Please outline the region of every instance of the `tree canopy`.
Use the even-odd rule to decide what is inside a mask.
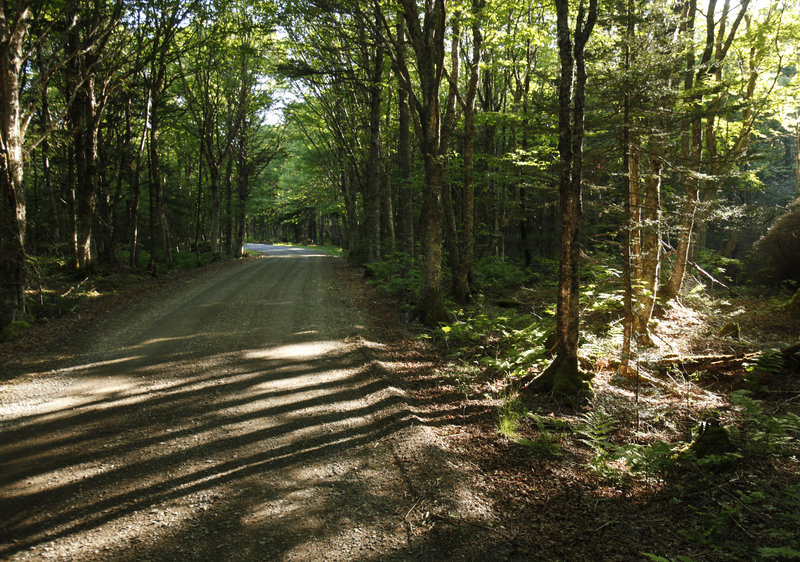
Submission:
[[[579,334],[580,254],[603,252],[608,268],[626,272],[630,338],[645,342],[656,300],[678,296],[688,268],[709,253],[740,260],[800,190],[798,53],[800,12],[793,1],[585,1],[425,0],[271,2],[151,0],[57,3],[26,0],[2,8],[2,253],[2,327],[25,316],[32,259],[51,255],[77,271],[148,267],[154,273],[179,261],[240,256],[245,240],[336,243],[364,264],[398,259],[406,272],[419,268],[419,282],[409,296],[417,318],[433,324],[447,319],[446,298],[467,304],[477,293],[473,264],[482,259],[518,261],[535,271],[555,261],[573,268],[562,279],[565,306],[560,338],[572,357]]]

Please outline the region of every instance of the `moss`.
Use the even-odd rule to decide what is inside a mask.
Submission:
[[[17,338],[31,327],[30,323],[23,320],[16,320],[6,327],[0,334],[0,343],[9,341]]]
[[[795,317],[800,318],[800,289],[798,289],[786,307],[787,311],[791,315]]]
[[[577,360],[570,360],[558,355],[553,361],[541,374],[530,383],[526,390],[537,392],[549,392],[565,398],[572,403],[576,397],[591,395],[592,391],[589,382],[593,378],[591,374],[580,371]]]
[[[711,420],[702,424],[697,437],[689,447],[696,457],[700,459],[713,455],[716,456],[721,456],[733,451],[733,445],[731,441],[728,429],[720,424],[718,420]]]
[[[740,334],[741,330],[739,324],[735,322],[729,322],[723,326],[719,333],[720,337],[729,337],[735,340],[740,340]]]

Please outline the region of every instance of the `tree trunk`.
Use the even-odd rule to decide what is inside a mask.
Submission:
[[[229,154],[226,162],[225,185],[225,205],[224,228],[224,237],[226,252],[232,256],[234,252],[233,245],[233,192],[233,159]]]
[[[209,175],[211,199],[211,222],[210,245],[211,254],[214,259],[220,258],[221,253],[220,237],[221,229],[221,206],[222,192],[220,184],[220,169],[217,163],[211,155],[206,151],[207,162],[209,171]]]
[[[472,58],[469,69],[469,78],[463,108],[464,130],[464,152],[463,161],[464,171],[461,248],[457,269],[453,273],[453,287],[456,299],[461,303],[465,303],[472,299],[471,279],[475,250],[475,171],[474,160],[475,138],[475,124],[474,120],[480,71],[479,67],[483,50],[483,39],[480,29],[480,16],[486,3],[482,0],[473,0],[472,6],[474,19],[472,25]]]
[[[574,36],[574,47],[569,28],[569,0],[556,0],[558,40],[561,69],[559,89],[559,138],[560,172],[559,191],[561,222],[560,263],[558,281],[556,326],[556,358],[540,376],[531,383],[533,389],[548,391],[565,395],[574,395],[588,390],[586,376],[580,372],[578,364],[579,316],[580,244],[582,157],[584,125],[585,84],[586,80],[584,50],[597,17],[597,0],[590,0],[589,13],[585,16],[583,3],[579,5]]]
[[[381,119],[383,60],[384,54],[382,46],[378,46],[375,50],[371,77],[369,99],[369,116],[370,144],[367,165],[366,206],[367,250],[367,262],[375,262],[381,259],[381,129]]]
[[[415,97],[415,104],[420,120],[420,147],[424,161],[425,183],[424,210],[424,237],[423,286],[417,315],[425,324],[435,324],[448,318],[443,301],[441,282],[442,250],[442,200],[444,153],[442,140],[450,134],[442,128],[439,97],[445,57],[446,12],[444,0],[425,0],[424,20],[420,22],[419,8],[415,0],[401,0],[403,11],[412,45],[414,49],[419,78],[419,97]],[[403,70],[404,86],[410,96],[417,96],[416,91],[409,78],[408,68]]]
[[[387,166],[387,159],[382,149],[380,159],[382,194],[381,200],[382,250],[382,256],[395,251],[396,245],[396,233],[394,216],[393,193],[391,177],[390,171]]]
[[[93,227],[98,195],[97,165],[98,161],[98,127],[96,95],[94,77],[90,76],[86,79],[72,111],[72,124],[76,129],[74,143],[76,170],[76,233],[77,237],[76,252],[76,267],[81,270],[88,269],[93,265],[95,258],[93,254]]]
[[[169,267],[173,264],[167,219],[166,217],[163,188],[163,177],[160,162],[161,156],[159,138],[160,117],[159,110],[161,96],[153,95],[150,116],[150,142],[149,146],[150,158],[150,183],[151,213],[156,213],[151,218],[151,269],[155,274],[156,268],[156,254],[159,247],[158,242],[160,242],[160,249],[163,253],[165,262]],[[155,87],[160,90],[161,85]],[[155,236],[157,230],[159,237]]]
[[[25,249],[26,211],[23,189],[23,139],[20,99],[20,76],[24,59],[24,43],[30,23],[29,2],[20,2],[15,13],[8,13],[5,2],[0,7],[0,85],[2,92],[0,101],[0,331],[24,315],[26,278],[25,271],[26,256]]]
[[[442,200],[443,178],[443,164],[438,157],[428,152],[425,156],[425,183],[426,187],[424,204],[426,209],[425,218],[425,236],[423,244],[423,285],[419,312],[419,316],[423,323],[432,324],[446,320],[448,316],[444,307],[441,284],[442,246]]]
[[[408,255],[412,263],[414,258],[414,231],[413,208],[413,188],[411,180],[411,141],[410,130],[411,126],[408,93],[401,83],[398,93],[398,164],[400,180],[399,188],[400,242],[401,250]],[[397,42],[401,47],[396,57],[405,60],[405,23],[402,18],[398,18],[397,29]]]
[[[709,75],[717,75],[739,26],[749,6],[749,0],[742,0],[737,15],[725,37],[725,23],[728,11],[728,0],[720,23],[719,36],[715,35],[716,23],[716,0],[710,0],[706,13],[706,43],[699,63],[696,67],[693,49],[688,48],[684,84],[684,92],[688,99],[687,107],[692,116],[683,118],[683,131],[691,130],[691,136],[684,135],[682,139],[682,154],[686,168],[698,172],[712,173],[711,169],[703,170],[703,119],[705,115],[708,123],[706,130],[706,146],[712,148],[708,158],[714,160],[716,148],[713,138],[708,138],[709,131],[713,136],[713,121],[716,115],[703,105],[703,98],[706,80]],[[673,267],[669,279],[662,289],[662,298],[671,299],[679,295],[690,257],[693,233],[700,195],[699,181],[694,174],[685,173],[686,190]],[[680,27],[685,37],[691,38],[694,31],[694,22],[697,11],[697,0],[689,0],[685,20]]]
[[[650,140],[647,160],[649,171],[644,181],[644,190],[641,201],[640,226],[638,230],[640,241],[638,245],[640,252],[637,276],[633,283],[637,286],[633,330],[639,340],[646,345],[652,345],[648,327],[654,311],[658,295],[662,252],[661,210],[662,206],[661,190],[663,166],[662,154],[665,147],[661,140]]]
[[[245,236],[246,216],[246,206],[248,195],[249,169],[247,159],[246,143],[243,140],[240,144],[237,166],[237,197],[235,217],[235,227],[236,231],[232,254],[234,258],[239,258],[243,256],[243,248]]]
[[[361,251],[357,205],[356,190],[352,183],[349,165],[344,162],[340,177],[340,182],[345,205],[347,232],[347,247],[351,256],[357,257]]]
[[[800,199],[800,110],[796,114],[797,120],[795,127],[795,140],[796,144],[795,149],[795,197]]]

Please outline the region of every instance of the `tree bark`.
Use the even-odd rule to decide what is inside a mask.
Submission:
[[[383,63],[384,52],[380,42],[374,50],[370,80],[369,95],[369,117],[370,145],[367,163],[366,210],[367,244],[367,260],[372,263],[381,260],[381,151],[381,119]]]
[[[409,94],[403,86],[401,79],[398,91],[398,165],[400,180],[399,186],[400,244],[401,250],[408,255],[412,264],[414,259],[414,246],[413,187],[411,177],[411,119],[408,98]],[[403,18],[398,18],[397,27],[397,42],[399,49],[396,56],[405,64],[405,23]]]
[[[154,92],[160,92],[163,84],[157,83],[153,91],[154,93],[150,111],[149,150],[151,214],[150,223],[150,249],[151,253],[150,262],[150,268],[154,274],[156,270],[156,255],[159,248],[163,253],[165,262],[169,267],[173,263],[169,238],[169,232],[165,209],[163,187],[163,178],[160,161],[161,153],[159,140],[160,114],[160,105],[161,95]]]
[[[415,97],[415,106],[419,115],[421,140],[420,146],[424,162],[425,184],[424,204],[423,281],[418,316],[425,324],[434,324],[449,318],[443,302],[441,282],[442,252],[442,200],[444,155],[442,139],[450,133],[442,130],[439,95],[443,74],[446,12],[444,0],[425,0],[425,12],[421,22],[417,3],[413,0],[401,0],[403,13],[414,52],[419,76],[419,98],[412,85],[408,68],[400,69],[408,95]]]
[[[23,191],[23,145],[24,135],[21,111],[20,88],[20,77],[24,60],[24,43],[30,23],[30,2],[19,2],[16,11],[9,11],[5,3],[0,4],[0,166],[0,331],[24,315],[26,278],[25,271],[26,256],[25,247],[26,209]]]
[[[684,83],[684,91],[688,98],[688,108],[692,116],[684,118],[684,131],[691,130],[691,136],[684,135],[682,142],[682,154],[685,166],[692,171],[711,173],[710,169],[704,169],[703,148],[703,120],[707,108],[703,107],[703,88],[709,75],[715,75],[721,67],[740,24],[749,7],[749,0],[743,0],[740,5],[738,14],[725,36],[725,28],[728,0],[720,23],[719,36],[716,35],[716,0],[710,0],[706,14],[706,40],[699,64],[695,67],[695,56],[692,48],[688,49]],[[696,215],[700,198],[700,181],[694,174],[684,174],[686,188],[673,266],[669,279],[662,289],[662,298],[671,299],[679,295],[690,257]],[[691,40],[694,30],[694,23],[697,10],[697,0],[689,0],[684,22],[681,27],[685,37]],[[709,112],[707,119],[712,134],[715,115]],[[707,137],[710,129],[706,126],[707,143],[712,143],[712,139]],[[707,157],[714,159],[715,146]]]
[[[559,193],[561,221],[560,263],[558,281],[556,325],[556,358],[540,376],[531,383],[532,389],[567,395],[574,395],[588,390],[586,376],[580,372],[578,362],[579,318],[580,244],[582,161],[584,125],[585,86],[587,77],[585,71],[585,47],[597,18],[597,0],[590,0],[589,13],[585,13],[583,1],[579,5],[574,34],[574,45],[569,28],[569,0],[556,0],[558,40],[561,69],[559,88],[559,140],[558,145],[560,160]]]
[[[457,267],[453,274],[453,287],[456,299],[461,303],[465,303],[472,299],[471,277],[475,252],[475,190],[474,155],[475,143],[475,116],[476,102],[480,72],[480,63],[483,51],[483,38],[480,28],[480,16],[485,4],[485,0],[473,0],[472,47],[472,55],[469,68],[469,78],[463,105],[464,133],[464,152],[463,161],[464,173],[461,247]]]

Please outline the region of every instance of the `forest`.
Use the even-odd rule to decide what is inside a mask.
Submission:
[[[800,4],[788,0],[317,0],[21,0],[0,3],[0,342],[24,342],[39,325],[79,314],[86,303],[174,273],[248,257],[247,243],[310,245],[347,257],[438,358],[436,400],[455,400],[478,416],[463,444],[490,465],[503,455],[507,502],[523,504],[518,491],[540,464],[576,459],[590,488],[656,495],[686,517],[683,539],[697,559],[799,559],[800,455],[800,15]],[[660,545],[642,556],[662,561]]]

